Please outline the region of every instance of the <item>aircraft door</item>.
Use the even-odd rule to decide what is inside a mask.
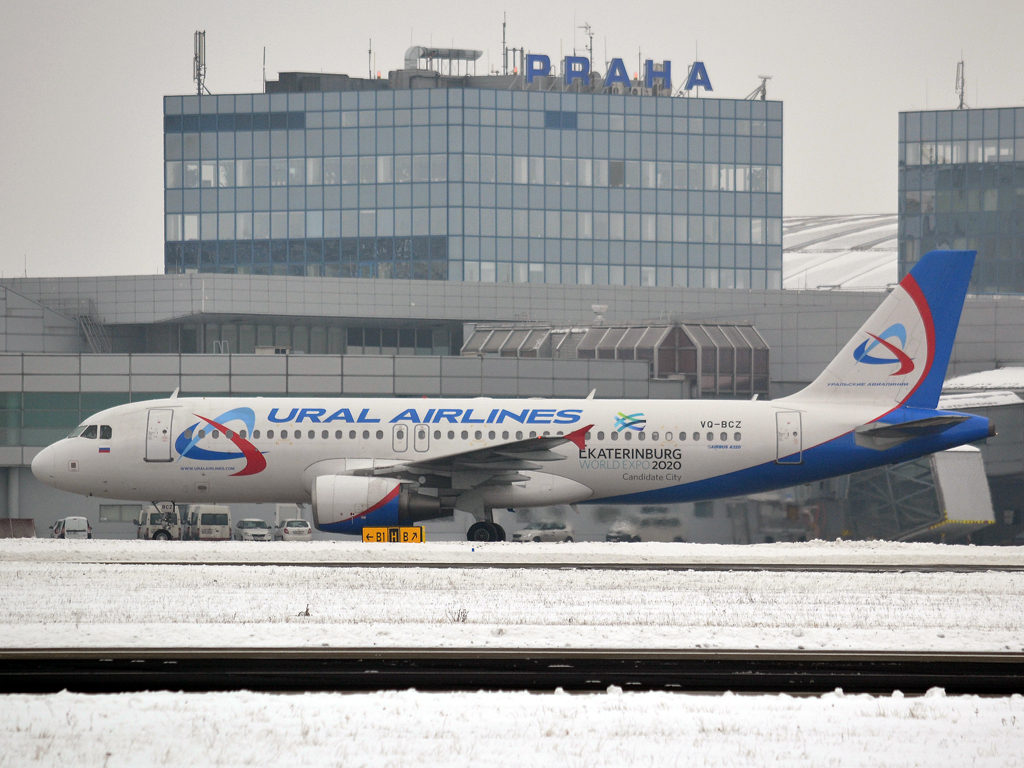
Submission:
[[[792,411],[776,412],[777,430],[777,464],[802,464],[802,439],[801,416],[800,412]]]
[[[393,427],[393,450],[396,452],[405,452],[408,448],[408,435],[409,429],[408,425],[398,424]]]
[[[428,425],[421,424],[414,427],[414,449],[419,452],[424,452],[428,450],[429,446],[429,438],[430,430]]]
[[[171,447],[172,443],[171,437],[173,410],[169,409],[151,409],[148,413],[148,421],[147,425],[145,461],[150,462],[168,462],[172,461]]]

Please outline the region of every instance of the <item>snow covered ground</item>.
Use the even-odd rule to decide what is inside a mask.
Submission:
[[[0,697],[0,766],[182,766],[308,765],[363,766],[577,766],[591,768],[630,766],[884,766],[901,767],[1019,766],[1024,750],[1024,698],[947,697],[938,688],[921,697],[828,694],[820,697],[702,695],[622,692],[612,687],[608,693],[591,695],[504,693],[425,694],[413,691],[350,695],[332,694],[276,695],[241,692],[204,694],[152,693],[95,696],[65,693],[43,696],[15,695]]]
[[[862,566],[905,567],[958,566],[969,568],[1024,567],[1024,547],[985,547],[875,541],[871,542],[825,541],[747,545],[660,543],[633,543],[516,544],[510,543],[428,542],[420,545],[368,544],[351,540],[301,542],[165,542],[130,540],[88,540],[0,539],[0,562],[36,562],[267,563],[438,565],[523,565],[553,563],[583,566],[617,564],[629,566],[665,566],[719,564],[747,567],[754,565],[778,565],[796,567]]]
[[[284,566],[140,565],[39,562],[0,560],[0,648],[125,647],[555,648],[740,649],[1021,652],[1024,648],[1024,572],[898,573],[447,568],[339,568]]]

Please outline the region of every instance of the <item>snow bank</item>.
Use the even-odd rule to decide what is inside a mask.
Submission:
[[[0,562],[0,648],[103,647],[582,648],[685,648],[1024,652],[1024,572],[920,573],[871,573],[445,568],[334,568],[286,566],[114,565],[38,562]]]
[[[917,767],[1019,765],[1024,749],[1024,698],[945,697],[939,688],[922,697],[847,695],[838,692],[819,697],[704,695],[653,693],[628,694],[612,687],[607,694],[577,695],[502,693],[425,694],[413,691],[350,695],[332,694],[277,695],[242,692],[201,694],[151,693],[98,696],[64,693],[45,696],[13,695],[0,697],[0,766],[244,765],[456,767],[547,765],[619,768],[626,765],[783,766],[868,766]]]
[[[865,565],[920,567],[953,566],[993,568],[1010,567],[1024,568],[1024,547],[985,547],[875,541],[871,542],[823,541],[746,545],[691,544],[646,542],[633,544],[611,543],[537,544],[446,542],[429,542],[420,545],[370,544],[350,540],[302,542],[164,542],[131,540],[0,539],[0,562],[284,563],[434,565],[526,565],[551,563],[585,566],[589,565],[666,566],[720,564],[726,566],[777,565],[799,567]]]

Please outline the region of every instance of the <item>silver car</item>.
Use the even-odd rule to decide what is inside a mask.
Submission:
[[[528,541],[537,542],[573,542],[573,528],[564,522],[556,521],[539,521],[530,523],[520,530],[514,533],[512,540],[522,542]]]
[[[240,541],[271,541],[272,537],[270,526],[264,520],[254,518],[239,520],[236,526],[235,535],[235,540]]]
[[[280,526],[275,528],[274,536],[274,540],[287,541],[312,541],[312,529],[310,525],[307,521],[300,519],[291,519],[283,522]]]

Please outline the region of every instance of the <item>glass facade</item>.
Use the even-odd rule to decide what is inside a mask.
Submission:
[[[209,272],[309,276],[742,288],[780,288],[782,258],[782,103],[778,102],[458,88],[165,97],[165,273]]]
[[[1003,108],[900,113],[899,122],[899,263],[901,279],[928,250],[949,248],[977,250],[978,256],[970,289],[978,293],[1024,293],[1024,108]]]

